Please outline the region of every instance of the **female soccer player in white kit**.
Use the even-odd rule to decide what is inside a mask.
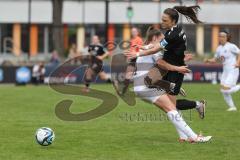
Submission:
[[[229,42],[230,38],[229,32],[225,31],[221,31],[219,34],[219,42],[220,44],[217,49],[214,58],[205,60],[206,63],[216,63],[219,59],[223,65],[223,72],[221,78],[221,91],[225,100],[229,107],[227,111],[236,111],[237,109],[233,101],[231,94],[240,90],[240,85],[236,85],[239,77],[240,56],[240,51],[238,47],[234,44]]]
[[[149,88],[145,85],[144,81],[144,77],[146,76],[148,72],[154,65],[157,61],[157,60],[162,58],[163,54],[161,52],[157,52],[157,53],[150,55],[146,56],[138,57],[136,63],[136,74],[134,77],[134,91],[138,97],[139,96],[142,99],[152,103],[166,112],[167,115],[169,119],[174,125],[175,126],[180,138],[179,139],[180,142],[186,141],[193,142],[206,142],[210,140],[212,136],[208,136],[204,137],[202,135],[198,135],[187,125],[185,121],[181,116],[176,109],[176,107],[171,101],[164,90],[162,90],[154,88]],[[147,45],[152,45],[155,43],[159,43],[159,41],[163,38],[163,34],[158,30],[157,29],[153,29],[148,32],[148,37],[151,37],[151,42]],[[176,72],[186,73],[190,71],[185,67],[187,66],[176,66],[168,64],[170,67],[172,71],[178,71]]]

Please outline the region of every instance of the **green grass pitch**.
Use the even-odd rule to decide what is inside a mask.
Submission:
[[[206,117],[204,120],[200,120],[195,110],[184,112],[185,118],[193,129],[197,132],[201,131],[206,135],[212,135],[213,139],[211,143],[201,144],[178,143],[177,138],[177,134],[172,124],[165,119],[137,119],[135,115],[139,114],[143,116],[149,114],[164,115],[164,113],[157,108],[138,99],[136,106],[132,107],[128,106],[121,100],[119,100],[119,105],[111,112],[99,118],[84,122],[69,122],[63,121],[57,118],[54,111],[56,105],[60,100],[67,99],[75,100],[71,109],[74,113],[87,111],[98,104],[99,100],[90,99],[78,96],[65,95],[55,92],[47,86],[34,86],[18,87],[7,85],[0,86],[0,160],[177,160],[181,159],[186,160],[204,160],[202,159],[213,160],[217,159],[226,160],[237,160],[240,156],[240,112],[226,112],[227,107],[219,91],[219,85],[203,84],[185,84],[184,86],[188,94],[187,99],[206,99],[208,103]],[[34,137],[36,129],[44,126],[52,128],[55,132],[56,138],[53,144],[47,147],[43,147],[37,144]],[[112,85],[94,85],[91,87],[114,93]],[[236,93],[233,97],[238,107],[240,106],[240,93]]]

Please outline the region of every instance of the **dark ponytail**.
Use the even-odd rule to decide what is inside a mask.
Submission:
[[[197,14],[200,9],[200,6],[197,5],[193,6],[174,6],[173,8],[169,8],[164,11],[164,13],[169,15],[173,21],[174,19],[177,24],[179,17],[178,13],[179,13],[185,16],[188,21],[191,21],[197,24],[198,23],[203,23],[197,18]]]
[[[144,43],[147,44],[148,44],[153,40],[151,39],[155,36],[160,36],[162,34],[160,30],[152,26],[150,26],[147,31],[146,35],[146,39]]]

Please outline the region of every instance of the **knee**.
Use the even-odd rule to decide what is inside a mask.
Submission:
[[[221,90],[229,90],[230,88],[230,87],[223,85],[221,85]]]
[[[148,76],[147,75],[144,79],[144,84],[149,88],[153,88],[152,79]]]
[[[223,85],[221,85],[220,93],[221,91],[223,94],[229,92],[227,91],[231,88]]]

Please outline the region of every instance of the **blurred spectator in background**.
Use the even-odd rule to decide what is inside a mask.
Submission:
[[[57,66],[60,62],[60,59],[57,51],[55,50],[52,52],[52,56],[50,60],[49,65],[53,66]]]
[[[45,67],[43,62],[41,62],[39,63],[34,65],[32,71],[32,83],[36,85],[44,83]]]
[[[77,47],[76,44],[73,43],[70,48],[69,50],[68,59],[69,61],[70,59],[70,63],[73,64],[79,64],[80,63],[81,65],[81,56],[80,52],[77,51]]]

